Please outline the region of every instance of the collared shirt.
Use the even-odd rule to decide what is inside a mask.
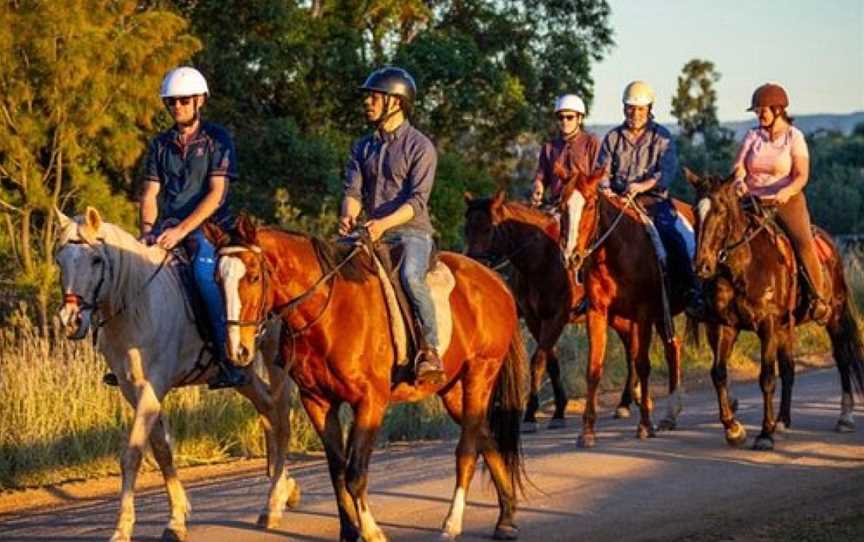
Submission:
[[[563,167],[566,175],[571,175],[577,171],[584,175],[590,175],[598,154],[599,144],[598,138],[589,132],[580,131],[579,133],[566,140],[560,136],[544,144],[539,154],[537,170],[535,176],[535,182],[542,182],[543,186],[550,190],[553,197],[558,197],[567,178],[561,179],[555,173],[555,167],[559,162]]]
[[[237,178],[236,154],[231,136],[222,126],[203,121],[199,129],[185,145],[181,142],[179,131],[175,127],[159,134],[150,143],[145,163],[144,180],[159,182],[161,186],[158,199],[159,221],[171,218],[182,220],[190,215],[210,191],[210,178],[220,176],[233,180]],[[228,187],[227,182],[221,204],[209,219],[222,227],[230,224],[230,215],[227,204]]]
[[[428,203],[434,181],[437,162],[437,152],[431,141],[406,120],[393,132],[381,134],[377,131],[359,140],[353,145],[346,168],[344,187],[345,195],[361,201],[368,217],[376,220],[389,215],[405,204],[410,205],[415,213],[412,219],[393,230],[420,230],[434,232],[429,215]]]
[[[772,141],[768,131],[757,127],[749,130],[746,135],[739,150],[734,164],[736,168],[743,164],[747,173],[746,181],[750,191],[756,196],[774,195],[781,189],[792,183],[792,173],[793,157],[809,159],[809,152],[804,135],[798,128],[791,126],[788,131]]]
[[[634,142],[625,133],[626,126],[622,124],[606,134],[599,154],[597,166],[607,169],[608,178],[603,184],[620,194],[625,192],[630,183],[643,181],[654,177],[658,183],[646,193],[667,199],[669,186],[674,178],[678,165],[676,146],[670,132],[660,124],[650,121],[640,138]]]

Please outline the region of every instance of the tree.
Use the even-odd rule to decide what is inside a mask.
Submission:
[[[676,94],[672,99],[672,113],[677,119],[682,135],[692,140],[697,133],[704,135],[708,131],[719,126],[716,107],[716,93],[712,85],[720,80],[720,74],[716,71],[712,62],[698,59],[693,59],[686,64],[682,70],[682,75],[679,76]]]
[[[108,2],[69,0],[62,2],[3,2],[0,12],[0,97],[0,210],[4,215],[4,235],[11,251],[9,268],[15,271],[17,285],[30,291],[35,299],[41,328],[47,330],[49,296],[55,280],[52,262],[55,237],[53,207],[69,208],[78,202],[99,206],[109,220],[129,224],[134,214],[128,196],[133,171],[145,145],[145,138],[154,131],[154,116],[162,109],[156,90],[166,70],[191,56],[201,44],[187,33],[185,19],[161,10],[142,9],[135,0]]]

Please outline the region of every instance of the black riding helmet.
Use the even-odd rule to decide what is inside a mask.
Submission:
[[[365,91],[378,92],[388,95],[397,96],[402,99],[402,108],[406,113],[410,112],[413,107],[416,94],[416,84],[413,77],[405,70],[396,66],[391,66],[376,70],[369,75],[366,80],[360,88]]]

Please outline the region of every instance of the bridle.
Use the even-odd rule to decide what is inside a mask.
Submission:
[[[716,258],[718,263],[725,264],[732,252],[744,245],[748,245],[758,235],[763,231],[767,229],[769,222],[773,221],[773,217],[776,213],[776,209],[766,209],[752,194],[748,194],[750,203],[758,213],[757,217],[758,227],[747,227],[744,233],[740,239],[731,243],[726,244],[721,248],[717,252]]]
[[[608,228],[602,234],[598,235],[600,218],[600,196],[598,196],[595,204],[597,208],[595,213],[594,224],[592,228],[592,235],[594,239],[588,247],[582,250],[577,249],[571,257],[575,262],[572,266],[574,273],[578,276],[579,272],[587,259],[604,243],[617,227],[624,215],[627,208],[634,205],[633,196],[629,195],[624,198],[624,203],[619,209],[618,213]]]

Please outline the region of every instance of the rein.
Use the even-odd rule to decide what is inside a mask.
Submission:
[[[725,246],[718,251],[717,258],[718,263],[725,263],[732,252],[745,244],[749,244],[762,231],[767,229],[769,222],[773,221],[773,215],[776,214],[776,210],[766,211],[751,194],[751,202],[757,210],[761,213],[761,217],[757,219],[760,225],[755,228],[748,228],[742,238],[737,241]]]
[[[623,217],[627,208],[633,205],[633,196],[627,196],[624,201],[624,205],[620,207],[617,215],[608,228],[598,237],[593,241],[589,247],[584,250],[576,250],[573,255],[576,259],[576,263],[573,271],[578,272],[588,257],[596,251],[615,230]],[[599,207],[595,219],[594,233],[596,234],[599,228],[600,214]]]

